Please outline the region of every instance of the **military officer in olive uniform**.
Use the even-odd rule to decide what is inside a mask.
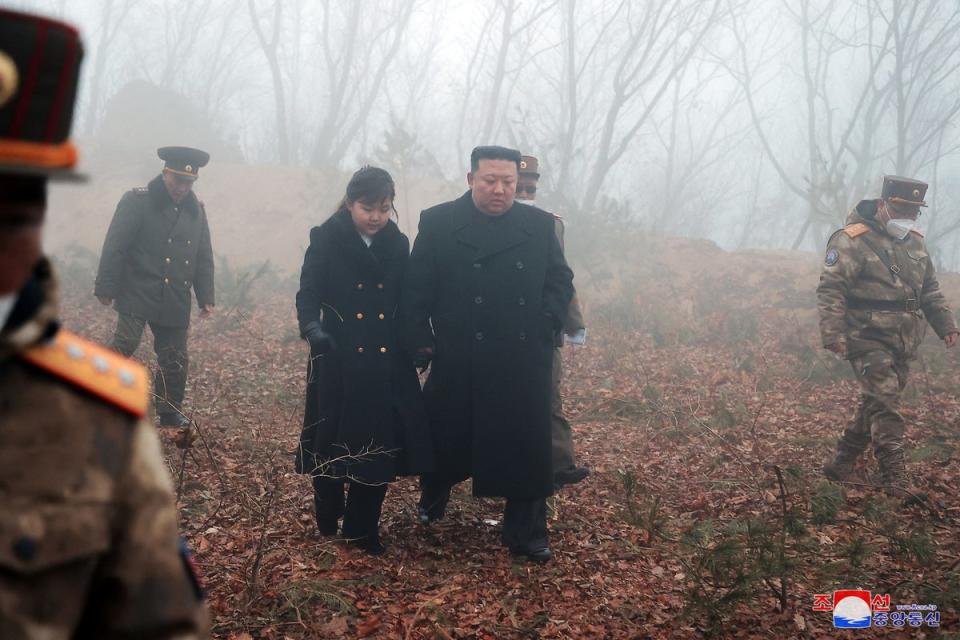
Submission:
[[[195,293],[202,317],[210,316],[214,305],[214,260],[205,207],[191,189],[200,169],[208,163],[209,156],[206,152],[186,147],[162,147],[156,152],[165,163],[162,173],[144,187],[128,191],[120,200],[105,239],[94,292],[103,305],[114,304],[119,316],[111,347],[125,356],[133,355],[138,346],[147,323],[153,332],[158,364],[154,387],[157,398],[157,414],[161,426],[184,427],[191,423],[181,411],[188,370],[187,338],[191,311],[191,287]]]
[[[574,294],[564,320],[562,338],[555,346],[552,371],[551,404],[551,430],[553,461],[554,484],[558,487],[577,483],[589,476],[589,467],[577,467],[576,462],[570,425],[564,414],[560,388],[562,377],[562,355],[561,348],[565,340],[577,344],[582,344],[586,335],[586,331],[578,297]],[[517,184],[516,199],[534,205],[539,177],[538,158],[524,154],[521,158]],[[564,223],[560,216],[554,214],[556,234],[562,249],[564,246]]]
[[[0,442],[0,638],[12,640],[67,640],[73,638],[198,638],[206,635],[207,620],[197,584],[181,552],[172,487],[154,428],[144,419],[148,406],[148,375],[140,365],[59,328],[57,320],[57,283],[49,262],[42,256],[41,243],[48,179],[75,179],[76,149],[68,139],[82,48],[77,32],[66,24],[0,8]]]
[[[928,184],[899,176],[884,176],[881,199],[861,201],[848,217],[848,224],[830,238],[817,294],[823,347],[849,360],[861,388],[861,405],[840,438],[834,457],[822,470],[829,479],[841,481],[850,476],[855,461],[871,442],[887,493],[909,499],[920,497],[907,480],[904,456],[904,419],[898,411],[901,394],[907,382],[909,366],[924,336],[927,321],[949,348],[953,347],[960,331],[943,295],[922,234],[915,228]]]

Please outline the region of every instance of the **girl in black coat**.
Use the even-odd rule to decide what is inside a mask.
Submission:
[[[390,218],[395,194],[394,182],[385,170],[366,166],[353,174],[340,207],[324,224],[311,230],[309,247],[305,255],[296,302],[300,332],[310,346],[304,425],[296,457],[296,471],[312,476],[318,529],[324,535],[336,535],[339,519],[343,517],[342,536],[372,554],[384,552],[379,538],[378,523],[387,484],[399,475],[414,475],[433,468],[433,453],[413,360],[400,347],[397,311],[401,284],[409,253],[409,241]],[[345,499],[345,484],[350,486]]]

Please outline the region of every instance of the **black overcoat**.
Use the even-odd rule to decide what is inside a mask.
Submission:
[[[540,209],[516,202],[503,216],[493,217],[478,212],[468,191],[462,198],[424,210],[405,279],[403,305],[405,339],[411,352],[423,347],[434,347],[434,357],[424,394],[440,471],[456,476],[472,475],[475,495],[533,498],[551,495],[553,486],[550,427],[550,392],[554,334],[560,330],[573,292],[572,273],[567,265],[554,230],[554,217]]]
[[[201,306],[214,304],[214,259],[205,208],[191,191],[178,205],[169,195],[160,175],[143,188],[133,189],[124,194],[117,207],[103,245],[95,286],[95,295],[114,299],[117,311],[165,326],[188,326],[190,322],[192,287]]]
[[[312,354],[309,362],[304,427],[296,459],[298,473],[317,471],[329,476],[351,478],[372,483],[390,482],[398,475],[417,474],[433,470],[433,452],[417,374],[410,357],[401,346],[397,313],[401,284],[408,259],[409,241],[392,220],[375,237],[368,248],[354,227],[348,210],[340,210],[323,224],[310,230],[310,244],[304,259],[296,302],[301,335],[310,322],[319,320],[336,345],[332,352],[322,355]]]

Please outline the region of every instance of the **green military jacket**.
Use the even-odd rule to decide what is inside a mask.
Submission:
[[[825,260],[817,292],[822,344],[846,343],[849,358],[872,350],[888,350],[902,357],[912,357],[924,337],[926,319],[941,338],[957,330],[957,324],[940,288],[933,263],[921,233],[911,232],[903,241],[898,241],[885,232],[874,219],[876,200],[864,200],[849,214],[847,227],[834,233],[828,242]],[[872,243],[882,253],[893,268],[888,268],[868,243]]]
[[[190,320],[192,287],[200,306],[214,304],[214,262],[208,223],[204,207],[192,192],[179,204],[173,203],[159,175],[145,188],[134,189],[124,194],[117,207],[104,242],[95,287],[95,296],[114,299],[117,311],[166,326],[188,326]]]

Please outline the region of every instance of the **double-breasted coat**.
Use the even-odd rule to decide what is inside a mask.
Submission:
[[[191,309],[191,287],[195,292],[199,306],[214,305],[214,261],[209,229],[205,209],[192,191],[178,204],[169,195],[160,175],[143,188],[133,189],[124,194],[117,207],[104,242],[95,287],[95,296],[115,299],[114,305],[118,312],[134,316],[162,326],[181,327],[189,325]]]
[[[410,357],[401,346],[397,313],[402,282],[409,255],[409,241],[392,220],[374,236],[369,248],[354,227],[348,210],[341,209],[323,224],[311,230],[310,244],[304,259],[296,305],[301,335],[310,322],[319,320],[335,346],[328,354],[311,354],[308,370],[304,426],[296,458],[296,471],[356,479],[371,483],[389,482],[399,475],[424,473],[433,470],[433,452],[417,375]]]
[[[487,216],[476,209],[469,191],[460,198],[424,211],[407,271],[403,299],[405,337],[410,351],[432,346],[434,355],[424,394],[440,471],[456,477],[472,476],[475,495],[537,498],[551,495],[553,486],[550,427],[550,392],[554,337],[561,329],[573,292],[573,274],[567,265],[555,233],[553,216],[539,209],[517,202],[502,216]]]

